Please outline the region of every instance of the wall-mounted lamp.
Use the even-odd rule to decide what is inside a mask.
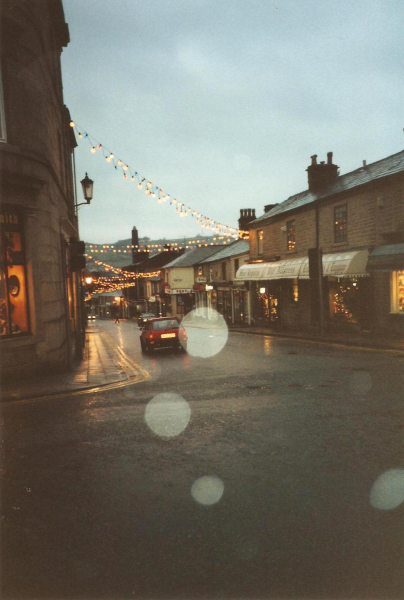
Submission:
[[[86,201],[86,202],[81,203],[74,205],[77,207],[84,204],[89,204],[91,201],[93,197],[93,187],[94,181],[89,178],[87,172],[85,177],[81,182],[84,197]]]

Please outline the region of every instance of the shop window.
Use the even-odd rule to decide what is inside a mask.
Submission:
[[[347,204],[343,204],[334,208],[334,242],[337,243],[342,242],[346,242],[347,240],[348,217],[347,214]]]
[[[0,336],[13,336],[29,332],[29,324],[26,279],[26,274],[22,220],[21,213],[11,208],[4,208],[0,214],[1,236],[0,267]]]
[[[294,250],[296,245],[295,228],[295,220],[291,220],[286,223],[287,243],[287,250],[289,251]]]
[[[397,271],[392,273],[392,282],[391,289],[392,293],[391,312],[400,314],[404,315],[404,271]]]
[[[258,255],[262,255],[263,253],[263,244],[264,234],[263,230],[259,230],[258,232],[257,230],[257,249]]]
[[[293,279],[292,282],[292,299],[294,302],[298,302],[299,298],[298,291],[298,281],[297,279]]]

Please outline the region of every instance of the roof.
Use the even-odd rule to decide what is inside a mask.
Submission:
[[[329,186],[324,191],[317,193],[307,190],[290,197],[282,203],[278,204],[268,212],[263,215],[249,224],[250,227],[258,224],[267,219],[289,211],[294,210],[311,203],[319,199],[326,198],[334,195],[354,188],[404,171],[404,150],[398,153],[376,162],[346,174],[338,177],[334,183]]]
[[[173,256],[182,255],[182,251],[168,250],[155,254],[150,257],[145,258],[135,263],[122,267],[123,270],[133,272],[150,272],[159,270],[167,264],[165,263],[172,262]]]
[[[219,252],[223,248],[220,246],[209,246],[207,247],[195,248],[187,252],[170,263],[164,266],[165,268],[178,267],[191,267],[195,265],[199,264],[209,257]]]
[[[204,260],[203,263],[208,263],[229,258],[245,253],[249,253],[249,241],[245,240],[239,239],[224,247],[220,251]]]

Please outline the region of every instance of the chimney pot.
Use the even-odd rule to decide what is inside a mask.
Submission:
[[[367,165],[366,160],[363,160],[363,168],[366,168]]]
[[[332,165],[333,152],[332,154],[332,152],[328,152],[327,155],[327,164]]]
[[[313,155],[311,156],[312,164],[313,166],[317,165],[317,155]]]

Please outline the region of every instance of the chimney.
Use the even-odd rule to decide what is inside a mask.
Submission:
[[[256,218],[255,211],[255,209],[240,209],[240,216],[238,221],[239,227],[240,230],[247,231],[248,229],[248,224]]]
[[[266,213],[270,211],[270,210],[276,206],[276,202],[275,204],[268,204],[264,206],[264,213]]]
[[[321,160],[320,164],[317,164],[317,155],[311,156],[311,165],[306,169],[308,173],[308,185],[309,191],[317,193],[324,191],[329,186],[336,181],[338,174],[338,166],[333,164],[332,160],[333,156],[333,152],[327,152],[327,163]]]
[[[132,263],[133,264],[138,260],[139,256],[137,250],[137,248],[133,247],[134,246],[139,246],[138,230],[137,229],[135,225],[132,229]]]

